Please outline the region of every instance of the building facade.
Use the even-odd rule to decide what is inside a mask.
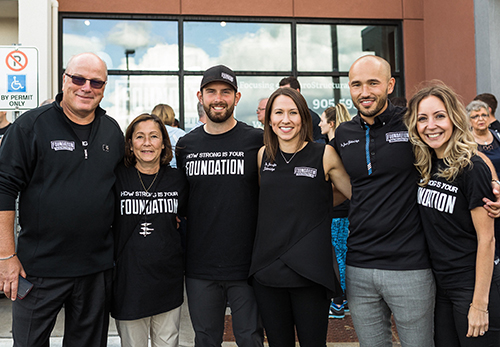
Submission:
[[[467,104],[479,91],[500,95],[500,83],[493,78],[499,68],[495,58],[499,49],[500,25],[494,19],[500,8],[497,0],[348,0],[248,0],[241,2],[178,0],[151,0],[139,3],[131,0],[86,1],[58,0],[0,0],[0,6],[17,4],[18,16],[0,25],[0,34],[10,30],[9,42],[0,35],[0,44],[10,44],[16,31],[18,44],[38,47],[40,55],[40,99],[51,98],[60,88],[61,76],[70,56],[85,51],[92,51],[100,55],[108,65],[110,76],[102,106],[124,127],[138,114],[150,111],[158,103],[166,103],[172,106],[181,122],[188,129],[196,123],[196,95],[203,71],[214,64],[225,64],[237,72],[242,98],[236,110],[236,118],[257,126],[255,111],[259,99],[272,93],[282,77],[297,75],[310,108],[319,113],[329,106],[341,101],[355,114],[347,85],[349,68],[353,61],[362,55],[371,54],[382,56],[390,62],[397,82],[394,95],[410,97],[422,81],[438,79],[453,87]]]

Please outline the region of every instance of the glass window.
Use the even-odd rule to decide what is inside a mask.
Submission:
[[[348,71],[353,62],[360,57],[369,54],[376,55],[382,57],[388,61],[396,72],[400,72],[399,60],[395,58],[398,51],[397,46],[398,41],[396,36],[397,26],[361,26],[337,25],[337,47],[338,53],[339,71]]]
[[[71,56],[84,52],[94,52],[104,59],[110,70],[127,70],[127,65],[129,70],[173,70],[179,70],[178,47],[178,25],[176,21],[147,21],[84,19],[65,19],[63,23],[63,68],[65,68]]]
[[[179,81],[177,76],[109,76],[105,91],[104,97],[101,103],[101,107],[105,109],[109,115],[116,119],[122,129],[125,129],[134,118],[143,113],[150,113],[157,104],[162,103],[170,105],[174,110],[177,119],[180,119],[179,108],[179,96],[178,89]]]
[[[325,109],[338,103],[343,103],[349,110],[352,116],[357,112],[352,102],[350,95],[348,84],[348,77],[300,77],[299,81],[301,85],[301,92],[308,104],[309,108],[313,110],[320,115]]]
[[[250,18],[232,18],[228,21],[218,21],[196,17],[169,16],[162,20],[160,15],[150,19],[146,16],[134,19],[113,15],[113,19],[77,18],[78,14],[62,14],[62,28],[61,73],[72,55],[88,51],[95,52],[105,60],[110,71],[102,106],[111,116],[115,117],[123,129],[139,114],[151,111],[157,103],[166,103],[173,107],[181,124],[187,131],[198,124],[197,95],[202,76],[201,72],[214,65],[224,64],[236,71],[241,99],[235,110],[235,118],[256,127],[262,126],[257,119],[256,110],[259,100],[270,95],[274,91],[283,77],[297,74],[302,87],[301,91],[311,109],[320,114],[328,107],[340,102],[345,104],[353,116],[357,112],[351,100],[348,85],[348,71],[353,62],[362,55],[373,54],[383,57],[391,64],[396,81],[394,96],[404,95],[404,78],[402,74],[400,26],[396,23],[389,25],[361,25],[353,21],[352,25],[328,23],[324,19],[317,23],[312,20],[278,18],[266,23]],[[183,26],[181,36],[178,31],[180,18]],[[180,101],[180,89],[182,85],[184,95]]]
[[[335,25],[297,25],[297,66],[299,71],[335,71],[337,68],[333,63],[332,41],[336,41]]]
[[[290,24],[281,24],[218,22],[184,22],[184,70],[203,71],[214,65],[223,64],[235,70],[246,71],[291,71],[291,29]]]

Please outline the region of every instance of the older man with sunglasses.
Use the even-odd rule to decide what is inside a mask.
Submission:
[[[65,323],[64,346],[107,346],[108,314],[112,275],[113,257],[111,226],[113,215],[114,198],[112,188],[115,181],[114,168],[123,158],[123,135],[117,123],[100,108],[107,78],[106,64],[94,54],[84,53],[70,58],[63,79],[63,90],[53,103],[25,112],[7,131],[4,144],[0,149],[0,288],[13,302],[13,334],[15,346],[47,346],[58,312],[65,306]],[[13,232],[15,200],[20,192],[19,208],[21,229],[16,251]],[[21,276],[33,284],[32,290],[21,300],[17,293],[26,283]]]

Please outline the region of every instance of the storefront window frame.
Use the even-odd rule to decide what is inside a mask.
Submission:
[[[63,27],[65,19],[77,19],[124,20],[177,21],[178,27],[178,51],[179,63],[178,70],[163,71],[147,70],[108,70],[108,75],[125,76],[149,75],[154,76],[179,76],[179,121],[184,128],[184,76],[202,76],[204,71],[191,71],[185,70],[183,65],[184,53],[184,22],[194,21],[201,22],[248,22],[252,23],[287,24],[291,25],[291,71],[243,71],[235,70],[236,76],[280,76],[287,75],[297,77],[300,82],[300,77],[329,77],[338,82],[341,77],[348,77],[348,71],[298,71],[297,62],[297,26],[302,24],[313,25],[347,25],[354,26],[358,25],[371,26],[395,26],[397,30],[394,55],[399,64],[399,71],[392,71],[392,76],[398,80],[398,87],[393,96],[405,96],[405,90],[403,35],[402,20],[382,20],[372,19],[368,20],[354,19],[319,18],[295,18],[285,17],[279,18],[261,17],[215,16],[167,15],[126,14],[75,13],[59,12],[59,35],[58,42],[59,48],[58,57],[59,77],[64,73],[63,62]],[[62,82],[59,78],[58,85],[60,91]]]

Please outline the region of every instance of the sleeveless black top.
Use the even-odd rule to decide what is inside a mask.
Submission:
[[[334,252],[332,248],[330,227],[331,225],[333,200],[331,183],[326,181],[323,166],[324,144],[310,142],[292,158],[290,154],[285,154],[288,164],[283,158],[279,150],[274,163],[270,163],[264,154],[260,171],[261,175],[259,202],[259,213],[257,231],[252,258],[250,275],[262,284],[275,287],[297,287],[310,285],[314,283],[321,284],[334,293],[342,293],[334,270],[335,262]]]

